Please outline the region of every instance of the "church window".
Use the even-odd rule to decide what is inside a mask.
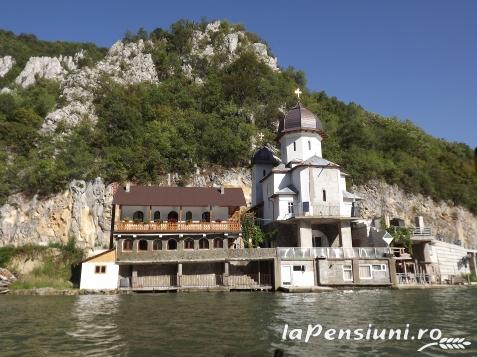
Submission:
[[[177,250],[177,241],[174,239],[169,239],[167,243],[167,249],[170,250]]]
[[[327,200],[326,190],[321,191],[323,192],[323,201],[326,202]]]
[[[133,241],[131,239],[127,239],[123,241],[123,251],[131,251],[133,248]]]
[[[138,243],[138,250],[143,251],[147,251],[148,249],[148,244],[147,240],[140,240]]]
[[[202,214],[202,221],[205,222],[210,222],[210,212],[208,211],[204,212]]]
[[[312,151],[311,150],[311,141],[308,141],[308,150]]]
[[[144,219],[144,213],[141,211],[137,211],[135,212],[134,212],[133,216],[133,220],[137,222],[142,222]]]
[[[156,239],[155,241],[154,239],[153,246],[153,250],[162,250],[162,241],[158,239]]]
[[[293,150],[296,151],[296,142],[293,142]]]
[[[184,241],[184,249],[194,249],[194,242],[192,238],[186,238]]]
[[[160,221],[161,218],[160,211],[155,211],[154,213],[153,220],[156,222]]]
[[[201,238],[199,241],[199,249],[209,249],[209,243],[207,239],[205,238]]]
[[[213,242],[214,246],[215,249],[222,248],[223,248],[223,240],[219,238],[215,238]]]
[[[266,170],[263,170],[263,178],[266,174]]]
[[[293,202],[288,202],[288,213],[292,214],[294,211],[294,206]]]

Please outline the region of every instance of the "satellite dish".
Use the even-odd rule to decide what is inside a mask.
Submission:
[[[388,246],[388,248],[390,244],[394,238],[393,237],[389,232],[386,232],[382,238],[386,243]]]

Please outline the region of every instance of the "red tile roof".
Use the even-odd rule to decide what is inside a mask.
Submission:
[[[245,206],[246,204],[243,192],[241,188],[224,188],[224,194],[221,193],[220,188],[206,187],[170,187],[148,186],[130,186],[130,192],[126,192],[124,187],[119,188],[114,195],[113,200],[113,204],[125,205],[142,206],[211,206],[234,207]]]

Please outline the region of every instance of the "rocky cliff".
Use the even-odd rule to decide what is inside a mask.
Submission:
[[[9,244],[20,245],[33,242],[47,245],[50,242],[66,242],[69,237],[75,237],[79,245],[86,248],[105,247],[109,244],[113,185],[105,185],[102,179],[98,178],[94,182],[73,181],[67,190],[60,194],[41,200],[36,197],[28,198],[21,194],[12,195],[7,204],[0,207],[0,246]],[[405,219],[408,224],[414,224],[414,218],[419,215],[423,215],[426,225],[432,227],[434,234],[450,242],[461,240],[467,245],[477,245],[477,217],[464,208],[443,202],[437,203],[428,197],[406,193],[396,186],[392,186],[380,181],[374,181],[362,186],[354,187],[354,191],[364,199],[360,203],[362,219],[374,219],[387,215],[392,218],[397,217]],[[192,186],[227,186],[242,187],[248,203],[250,203],[251,185],[250,171],[245,168],[224,171],[216,170],[199,171],[185,183]],[[180,179],[178,175],[170,175],[163,178],[162,184],[176,185]]]

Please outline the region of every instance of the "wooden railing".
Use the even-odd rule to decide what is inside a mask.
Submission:
[[[398,280],[398,284],[420,284],[418,285],[427,284],[431,284],[431,279],[430,275],[426,274],[403,273],[397,273],[396,275]]]
[[[124,232],[149,232],[153,231],[158,232],[240,232],[241,227],[240,222],[236,221],[212,222],[202,222],[198,223],[192,222],[153,222],[147,223],[137,222],[121,221],[115,225],[115,231]]]

